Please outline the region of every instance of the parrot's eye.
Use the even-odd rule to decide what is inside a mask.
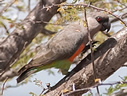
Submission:
[[[95,18],[97,19],[96,20],[99,22],[101,22],[101,17],[99,16]]]

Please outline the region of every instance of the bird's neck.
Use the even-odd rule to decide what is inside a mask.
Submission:
[[[88,30],[90,32],[91,38],[99,31],[100,31],[101,26],[95,19],[91,18],[87,18],[88,29],[87,26],[84,20],[83,19],[81,23],[80,23],[82,28],[80,29],[84,29],[81,31]]]

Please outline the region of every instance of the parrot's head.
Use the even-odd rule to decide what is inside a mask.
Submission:
[[[109,18],[107,14],[103,12],[92,12],[89,17],[91,17],[95,19],[98,23],[100,26],[101,24],[100,31],[104,31],[107,30],[107,32],[110,30],[111,24],[109,20]],[[96,14],[95,15],[95,13],[96,13]],[[92,23],[92,25],[93,25],[93,24]]]
[[[105,31],[107,28],[107,32],[110,30],[111,24],[109,20],[109,16],[108,18],[107,14],[101,14],[103,15],[99,14],[101,15],[96,16],[96,21],[97,19],[98,23],[100,23],[102,26],[100,30],[101,31]]]

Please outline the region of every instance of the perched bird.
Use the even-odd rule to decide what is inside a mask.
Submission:
[[[68,70],[70,66],[73,62],[76,56],[78,56],[82,51],[85,47],[85,45],[89,42],[88,37],[88,31],[85,25],[85,24],[84,20],[79,21],[72,23],[68,25],[61,31],[55,34],[55,36],[48,41],[40,50],[32,59],[28,64],[23,67],[18,71],[19,75],[19,76],[17,79],[18,84],[20,82],[26,78],[30,75],[43,69],[49,68],[53,67],[60,68],[63,72]],[[109,18],[106,13],[100,12],[92,12],[87,15],[87,20],[89,31],[91,35],[91,39],[98,31],[105,31],[107,28],[107,33],[110,29],[110,25]]]

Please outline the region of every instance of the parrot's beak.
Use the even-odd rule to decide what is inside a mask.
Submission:
[[[106,22],[102,24],[102,26],[101,31],[105,31],[107,28],[107,32],[110,30],[111,24],[110,22]]]

